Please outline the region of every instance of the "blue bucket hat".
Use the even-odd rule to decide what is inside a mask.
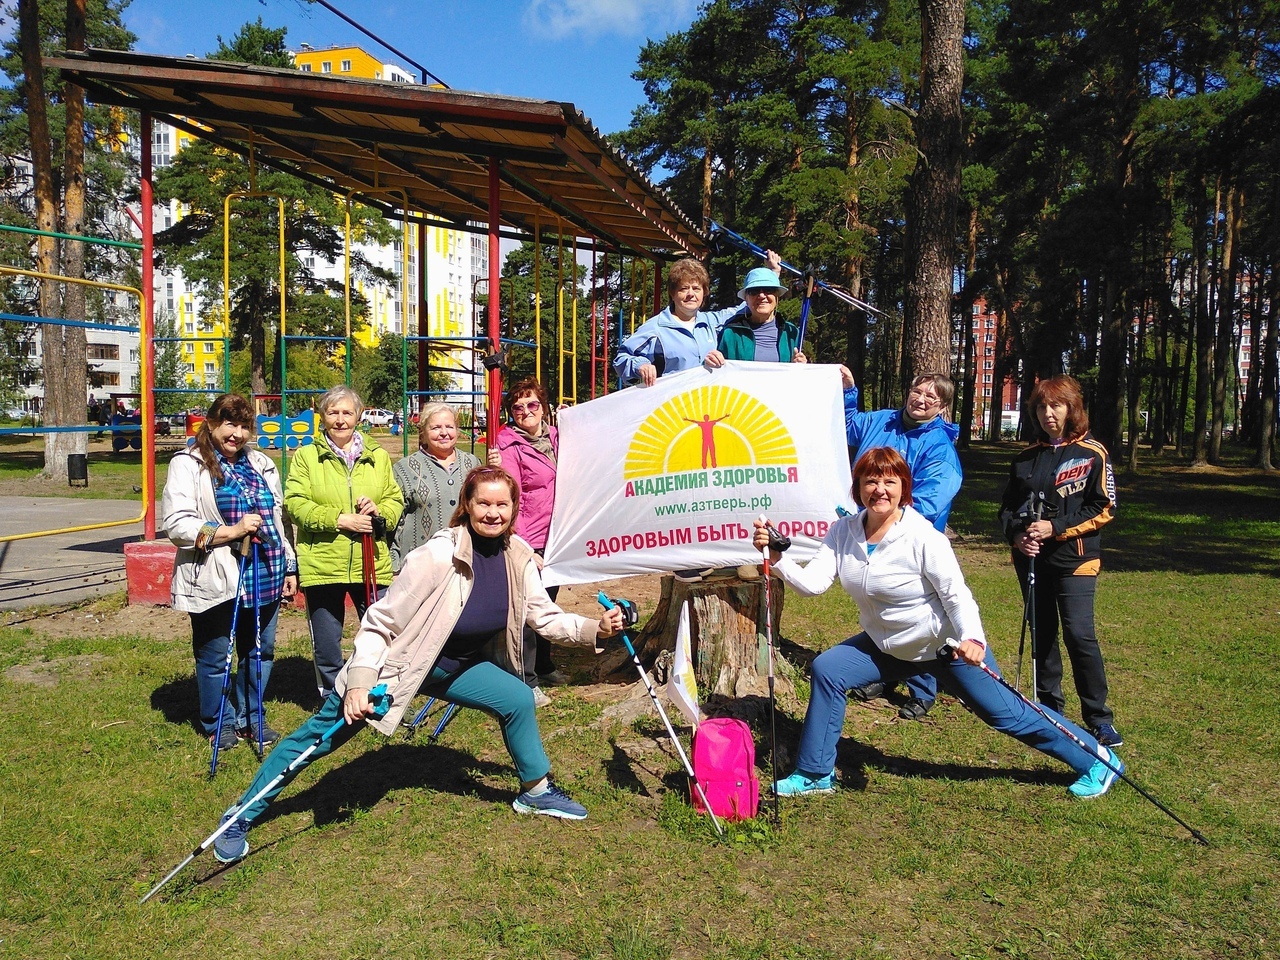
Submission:
[[[781,297],[788,291],[787,287],[780,283],[778,275],[766,267],[759,267],[751,270],[747,275],[742,288],[738,292],[739,299],[745,300],[747,291],[754,289],[769,289],[775,291]]]

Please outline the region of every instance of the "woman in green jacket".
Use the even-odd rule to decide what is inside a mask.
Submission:
[[[299,449],[291,462],[284,493],[286,511],[297,526],[298,572],[306,601],[318,690],[322,700],[330,694],[343,663],[341,640],[347,596],[353,601],[358,617],[362,617],[371,599],[366,596],[362,539],[372,537],[375,553],[376,599],[384,594],[393,577],[386,532],[395,528],[404,510],[403,496],[394,478],[390,456],[375,442],[366,439],[357,429],[363,406],[356,391],[341,384],[328,390],[316,405],[322,419],[323,436],[314,443]]]

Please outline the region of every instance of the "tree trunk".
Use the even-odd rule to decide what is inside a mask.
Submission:
[[[45,346],[45,420],[46,424],[81,425],[87,420],[87,335],[84,327],[46,327]],[[65,151],[62,170],[64,218],[61,233],[84,235],[85,195],[84,90],[75,84],[67,83],[65,89],[66,119]],[[67,480],[67,456],[87,453],[88,433],[72,432],[46,435],[44,475],[55,480]],[[69,50],[83,50],[85,45],[85,0],[68,0],[66,19],[67,46]],[[63,292],[61,315],[64,319],[82,322],[87,319],[85,285],[68,282]],[[62,273],[72,279],[84,279],[86,251],[84,242],[63,241]]]
[[[1254,377],[1259,367],[1258,358],[1262,355],[1259,406],[1260,426],[1256,460],[1258,466],[1267,471],[1273,470],[1272,451],[1276,427],[1278,372],[1277,340],[1280,332],[1280,259],[1275,259],[1271,265],[1265,339],[1263,343],[1254,343],[1252,356],[1251,372]]]
[[[1194,319],[1196,353],[1195,385],[1191,466],[1204,466],[1207,462],[1207,431],[1209,418],[1210,388],[1212,377],[1213,330],[1208,300],[1209,282],[1209,260],[1208,239],[1204,233],[1204,211],[1201,203],[1197,203],[1193,218],[1193,260],[1195,264]]]
[[[52,144],[48,123],[40,35],[39,7],[36,0],[19,0],[19,38],[23,67],[32,164],[36,229],[56,233],[58,226],[58,200],[53,174]],[[60,390],[66,371],[68,331],[78,331],[81,346],[85,342],[82,329],[43,324],[40,328],[44,389],[43,418],[46,426],[61,426],[79,422],[86,410],[82,405],[81,416],[69,421]],[[66,478],[66,434],[46,434],[44,475],[56,479]],[[39,315],[46,318],[58,318],[63,310],[58,282],[45,279],[39,283]],[[56,242],[52,237],[37,237],[36,270],[50,275],[59,273]],[[79,398],[83,404],[85,396],[81,391]]]
[[[663,651],[673,650],[681,608],[687,600],[690,604],[691,652],[700,695],[704,704],[711,698],[768,697],[768,647],[763,631],[763,580],[719,579],[687,584],[668,576],[663,578],[661,596],[654,612],[633,643],[642,661],[652,663]],[[782,663],[777,648],[784,595],[783,584],[774,578],[770,595],[775,651],[775,688],[778,695],[794,693],[791,665]],[[601,668],[611,671],[619,666],[607,661]]]
[[[955,252],[955,221],[961,182],[961,168],[964,144],[961,105],[963,82],[962,42],[966,4],[963,0],[919,0],[922,30],[921,105],[915,126],[920,156],[912,176],[908,202],[906,259],[910,270],[905,299],[904,336],[906,355],[902,376],[904,387],[916,375],[933,371],[949,373],[951,365],[951,308]]]
[[[1234,288],[1239,231],[1241,226],[1241,200],[1239,188],[1233,184],[1227,188],[1222,251],[1219,273],[1219,285],[1217,301],[1217,327],[1212,369],[1212,419],[1207,460],[1212,464],[1219,464],[1221,456],[1221,446],[1226,419],[1226,400],[1228,380],[1228,368],[1232,355],[1232,336],[1235,312],[1235,293]]]

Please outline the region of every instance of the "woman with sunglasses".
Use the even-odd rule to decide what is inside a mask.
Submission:
[[[518,484],[521,507],[513,531],[534,549],[539,567],[547,544],[554,500],[558,452],[558,432],[552,423],[549,399],[543,385],[536,378],[526,378],[515,383],[507,392],[504,405],[510,423],[503,426],[487,456],[489,466],[502,466]],[[569,678],[552,661],[550,641],[525,628],[526,680],[533,689],[536,706],[543,706],[551,701],[541,687],[565,684]],[[549,587],[546,592],[553,601],[557,598],[558,587]]]

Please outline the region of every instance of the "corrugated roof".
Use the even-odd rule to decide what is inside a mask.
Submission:
[[[428,213],[465,230],[468,222],[489,220],[489,158],[499,160],[501,222],[531,237],[536,221],[546,235],[562,220],[565,234],[596,237],[610,247],[647,256],[702,255],[707,250],[703,232],[652,183],[572,104],[207,60],[93,49],[47,60],[98,103],[149,111],[155,118],[276,167],[344,193],[355,189],[360,200],[390,212],[401,208],[405,191],[411,213]]]

